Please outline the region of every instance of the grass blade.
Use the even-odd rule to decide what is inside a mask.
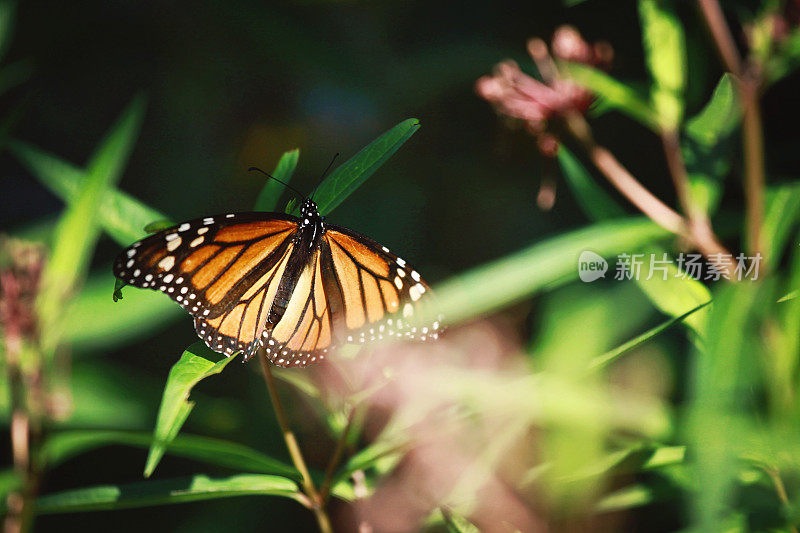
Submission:
[[[192,435],[178,436],[166,445],[166,450],[169,454],[235,469],[282,476],[300,480],[300,475],[295,468],[249,447],[233,442]],[[48,438],[42,449],[42,458],[48,466],[52,467],[80,454],[108,445],[124,445],[147,448],[153,444],[153,437],[151,433],[101,430],[77,430],[57,433]]]
[[[46,353],[52,349],[59,336],[61,328],[58,324],[63,316],[62,305],[88,267],[90,257],[100,233],[100,226],[96,215],[106,190],[118,180],[132,148],[144,111],[144,101],[137,98],[128,106],[101,145],[88,166],[87,175],[73,201],[69,203],[55,230],[51,254],[43,275],[42,287],[37,304],[43,331],[48,333],[42,338]]]
[[[282,184],[274,180],[267,178],[254,206],[255,211],[271,212],[276,211],[279,200],[286,187]],[[289,183],[297,166],[300,149],[294,149],[284,153],[272,173],[272,176],[286,183]]]
[[[677,323],[682,321],[700,309],[711,303],[710,301],[698,306],[688,311],[682,315],[672,318],[664,322],[631,340],[614,349],[607,352],[593,359],[589,366],[589,370],[595,370],[606,366],[622,355],[646,342]]]
[[[170,370],[164,390],[153,437],[153,442],[148,455],[143,475],[148,478],[153,472],[164,453],[167,445],[174,440],[183,424],[194,406],[188,399],[191,390],[201,379],[220,373],[236,356],[226,357],[211,351],[201,342],[197,342],[185,350],[179,360]]]
[[[250,495],[272,495],[297,498],[297,485],[291,480],[279,476],[259,474],[240,474],[225,478],[211,478],[205,475],[196,475],[190,478],[184,478],[142,482],[124,485],[106,485],[69,490],[40,497],[36,502],[36,513],[47,514],[145,507]]]
[[[319,185],[315,195],[315,200],[322,215],[328,214],[340,204],[361,185],[420,128],[419,120],[411,118],[402,122],[376,139],[343,164],[338,167]]]

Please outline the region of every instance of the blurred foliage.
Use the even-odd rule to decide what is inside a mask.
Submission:
[[[796,155],[800,51],[800,30],[784,2],[724,2],[727,16],[763,66],[768,175],[762,236],[767,270],[758,282],[698,281],[681,277],[675,260],[685,244],[621,202],[575,145],[562,145],[555,160],[539,158],[527,133],[505,128],[473,93],[474,81],[505,56],[523,61],[523,43],[568,22],[615,47],[615,67],[610,73],[576,64],[558,66],[597,96],[590,117],[596,135],[660,197],[673,198],[658,133],[678,132],[692,197],[732,250],[742,248],[741,109],[735,77],[721,71],[698,12],[680,1],[649,0],[609,3],[586,0],[535,2],[500,11],[488,3],[467,8],[423,3],[172,3],[141,6],[93,1],[79,6],[2,1],[0,9],[0,130],[3,233],[48,250],[37,308],[41,345],[27,346],[24,366],[43,369],[54,391],[34,459],[44,472],[36,507],[37,530],[255,530],[270,525],[316,530],[255,365],[236,365],[196,343],[189,318],[161,294],[127,288],[115,304],[109,263],[121,247],[145,236],[147,225],[235,210],[297,210],[283,186],[247,169],[260,167],[316,199],[322,213],[399,251],[431,280],[451,332],[416,359],[413,350],[387,362],[379,351],[342,350],[341,365],[274,372],[315,482],[319,483],[343,431],[344,461],[330,474],[336,508],[377,500],[416,467],[431,434],[433,464],[458,472],[435,491],[439,502],[418,518],[431,531],[475,531],[493,524],[485,502],[520,502],[506,516],[557,529],[636,530],[795,530],[800,520],[800,297],[800,186]],[[612,261],[619,253],[647,253],[670,260],[667,279],[605,280],[581,284],[576,264],[585,249]],[[0,416],[9,428],[15,383],[3,344]],[[539,175],[563,179],[552,211],[536,208]],[[8,447],[0,481],[2,499],[23,487]],[[316,187],[321,171],[337,150],[345,159]],[[794,21],[777,33],[770,20]],[[422,469],[424,479],[436,480],[441,471]],[[350,525],[353,506],[336,518]]]

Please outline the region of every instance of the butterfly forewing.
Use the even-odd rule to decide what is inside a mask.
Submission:
[[[428,299],[429,287],[415,270],[386,248],[366,237],[341,227],[323,225],[320,218],[317,227],[293,216],[273,213],[236,213],[193,220],[156,233],[134,244],[122,253],[114,264],[114,274],[130,285],[163,291],[193,315],[197,333],[211,349],[230,355],[242,350],[247,360],[263,345],[270,360],[277,365],[297,367],[316,362],[335,346],[345,342],[362,342],[395,336],[424,340],[439,336],[439,321],[423,327],[416,325],[413,318]],[[318,216],[312,202],[313,215]]]

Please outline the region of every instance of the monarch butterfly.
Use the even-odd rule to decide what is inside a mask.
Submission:
[[[113,265],[114,275],[130,285],[164,292],[193,315],[196,332],[212,350],[229,355],[242,350],[246,362],[262,346],[271,362],[282,367],[302,367],[320,360],[333,348],[343,343],[360,343],[392,336],[422,340],[438,338],[441,320],[422,327],[414,324],[411,319],[428,299],[430,288],[417,272],[402,259],[371,239],[348,229],[326,223],[312,200],[307,197],[302,203],[300,217],[279,213],[253,212],[233,213],[196,219],[163,230],[133,244],[121,253]]]

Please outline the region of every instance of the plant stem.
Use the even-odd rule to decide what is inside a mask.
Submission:
[[[347,438],[351,428],[355,416],[356,408],[351,406],[348,416],[346,424],[339,437],[335,451],[326,469],[325,477],[320,490],[320,495],[323,502],[327,501],[329,496],[334,474],[342,457],[345,448],[347,443]]]
[[[592,135],[591,130],[584,117],[576,113],[572,113],[566,117],[566,126],[569,131],[581,144],[594,164],[606,177],[625,197],[658,225],[671,232],[677,234],[683,233],[686,229],[682,216],[664,203],[643,186],[625,167],[621,165],[611,152],[596,143]]]
[[[759,98],[759,91],[753,82],[740,80],[739,89],[743,107],[743,129],[742,134],[745,174],[745,182],[744,186],[746,200],[747,240],[748,250],[752,256],[762,252],[761,231],[764,213],[764,193],[766,178],[764,149],[763,126]]]
[[[743,60],[738,50],[718,0],[697,0],[718,51],[727,70],[737,77],[737,86],[743,109],[743,120],[742,135],[744,162],[744,187],[746,199],[746,239],[748,250],[752,256],[762,252],[761,238],[764,204],[764,191],[766,178],[764,150],[763,127],[760,106],[761,75],[756,73],[761,71]]]
[[[725,277],[732,280],[735,268],[733,257],[716,238],[710,221],[706,213],[695,204],[691,196],[688,174],[682,155],[679,136],[676,130],[663,131],[660,135],[664,149],[668,168],[676,191],[676,195],[686,218],[687,230],[692,241],[703,254],[720,269],[725,273]]]
[[[720,5],[717,0],[698,0],[699,5],[725,67],[728,71],[738,75],[743,71],[743,63],[732,35],[726,21]]]
[[[289,454],[294,465],[301,474],[303,491],[311,502],[311,509],[314,513],[321,533],[331,533],[333,530],[322,499],[313,482],[295,436],[288,424],[288,420],[277,392],[275,381],[270,368],[270,364],[263,349],[259,349],[258,353],[267,387],[276,417],[282,432]]]

